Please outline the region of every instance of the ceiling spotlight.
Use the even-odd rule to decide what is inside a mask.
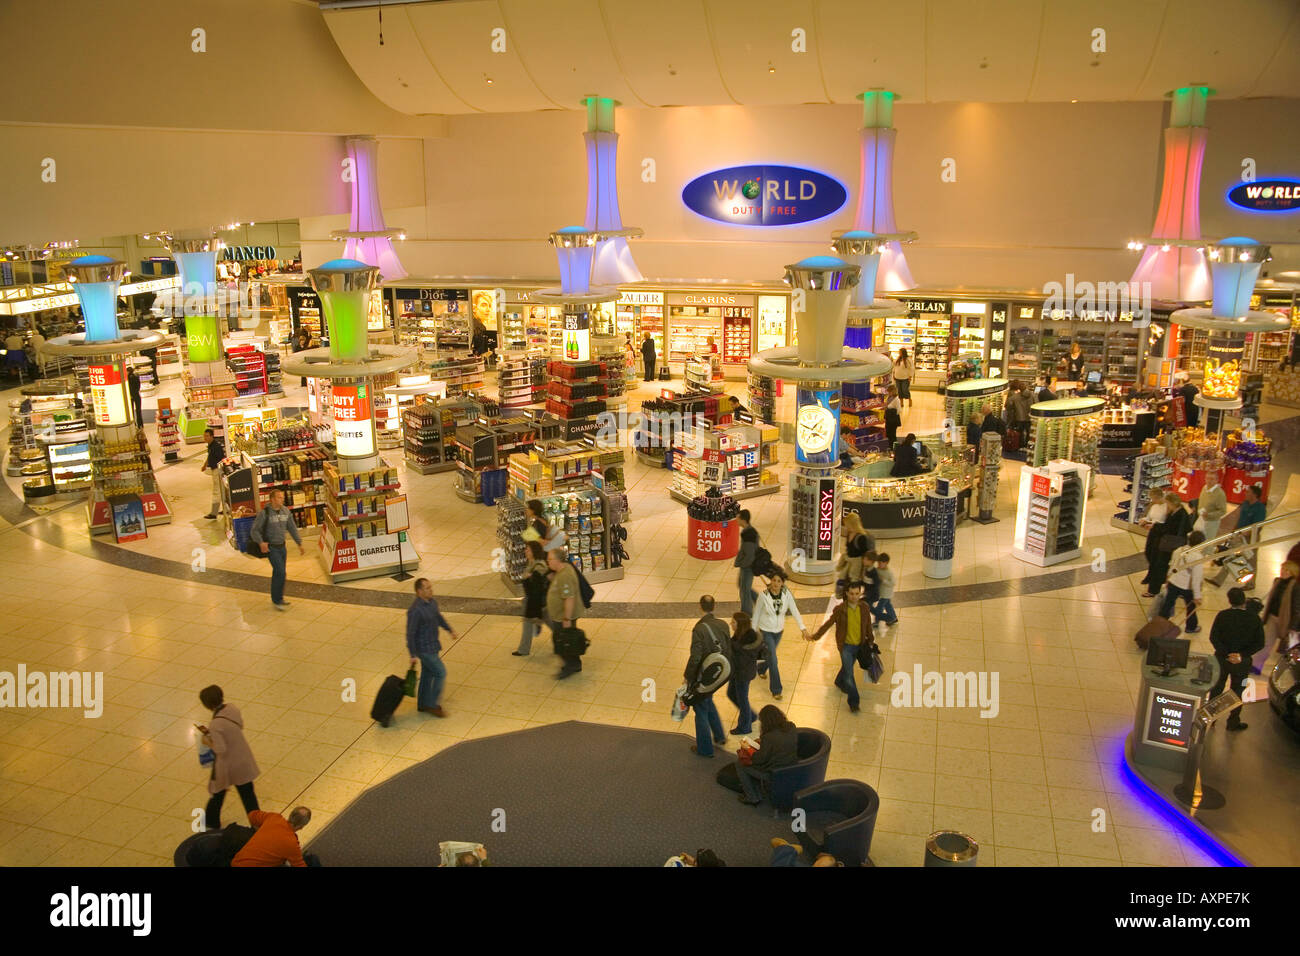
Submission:
[[[1070,102],[1072,104],[1076,104],[1078,103],[1078,99],[1071,99]]]
[[[1161,251],[1166,253],[1170,251],[1170,246],[1166,244],[1161,246]]]
[[[403,241],[407,238],[404,232],[403,232],[399,234],[398,238]]]
[[[485,82],[489,85],[493,85],[493,79],[485,74],[484,75]]]
[[[773,74],[776,72],[774,65],[769,61],[768,73]]]

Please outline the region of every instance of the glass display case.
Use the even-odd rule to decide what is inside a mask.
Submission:
[[[889,473],[893,466],[893,458],[882,454],[868,455],[864,463],[848,471],[838,472],[843,510],[855,511],[875,537],[921,536],[924,532],[926,495],[935,490],[936,479],[945,478],[958,496],[958,520],[964,518],[975,475],[974,467],[965,454],[965,448],[947,443],[941,434],[918,436],[925,449],[925,459],[930,465],[929,470],[919,475],[894,478]]]

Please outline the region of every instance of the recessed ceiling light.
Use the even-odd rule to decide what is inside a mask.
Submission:
[[[1070,103],[1074,104],[1078,103],[1078,100],[1076,99],[1072,99],[1071,98]]]
[[[493,79],[485,74],[484,73],[485,82],[489,85],[493,85]]]
[[[774,65],[769,61],[768,73],[773,74],[776,72]]]

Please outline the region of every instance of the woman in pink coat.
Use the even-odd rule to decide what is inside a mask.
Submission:
[[[252,782],[260,773],[244,734],[242,715],[236,707],[224,702],[223,691],[218,685],[210,685],[200,692],[201,703],[214,713],[210,726],[196,725],[202,734],[202,742],[214,751],[215,756],[208,788],[211,795],[205,810],[205,825],[210,830],[221,829],[220,812],[228,787],[236,787],[246,812],[250,813],[259,809]]]

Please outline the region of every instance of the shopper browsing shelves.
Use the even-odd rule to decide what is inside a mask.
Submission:
[[[215,519],[220,511],[221,503],[219,466],[225,455],[224,445],[221,439],[217,438],[213,429],[209,428],[203,431],[203,438],[206,448],[205,462],[201,467],[201,472],[207,471],[211,472],[211,482],[212,488],[210,510],[204,517],[208,519]]]
[[[262,554],[268,557],[272,568],[271,587],[271,601],[277,609],[286,610],[290,603],[284,600],[287,558],[286,536],[290,536],[298,546],[300,555],[305,554],[301,539],[291,511],[284,506],[284,491],[276,487],[270,493],[268,504],[257,514],[249,536],[260,548]]]
[[[556,525],[549,523],[543,503],[539,500],[534,499],[528,501],[525,506],[527,526],[521,536],[526,541],[539,540],[545,552],[551,552],[564,546],[566,539],[565,532]]]
[[[782,700],[782,686],[777,657],[777,649],[783,634],[785,616],[792,616],[804,637],[808,637],[808,632],[797,607],[794,597],[786,586],[785,577],[779,570],[770,576],[765,589],[756,592],[754,625],[762,634],[766,651],[766,660],[759,664],[757,676],[761,677],[770,670],[770,691],[776,700]]]
[[[914,372],[914,364],[909,356],[906,348],[901,348],[898,355],[893,364],[893,375],[895,384],[900,400],[906,402],[908,407],[912,407],[912,400],[910,394],[910,385]]]

